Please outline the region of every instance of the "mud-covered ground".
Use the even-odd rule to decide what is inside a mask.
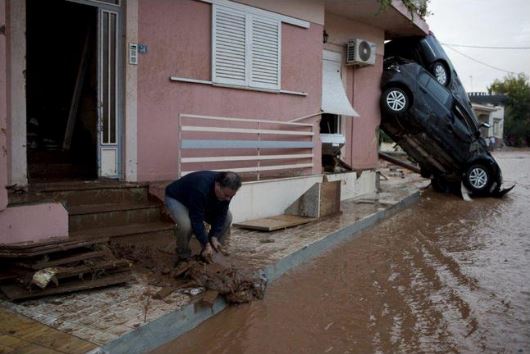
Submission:
[[[498,152],[496,156],[503,170],[505,180],[518,182],[516,188],[502,200],[487,198],[466,202],[454,196],[426,192],[419,203],[364,233],[360,237],[329,252],[316,260],[289,273],[270,286],[263,301],[229,308],[182,337],[158,349],[157,353],[372,353],[408,352],[471,353],[483,352],[512,353],[530,352],[530,150]]]

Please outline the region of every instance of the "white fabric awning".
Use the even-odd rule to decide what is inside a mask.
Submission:
[[[341,63],[333,60],[328,60],[324,58],[323,63],[323,76],[322,99],[322,112],[353,117],[359,117],[359,114],[355,111],[347,97],[340,75]]]

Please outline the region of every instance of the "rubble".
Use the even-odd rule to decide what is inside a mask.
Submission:
[[[132,279],[131,266],[127,260],[116,258],[108,247],[108,239],[82,240],[60,239],[54,239],[43,242],[32,242],[0,245],[0,289],[9,300],[23,300],[43,296],[59,294],[124,283]]]
[[[228,303],[239,304],[253,301],[264,297],[267,281],[264,275],[254,272],[237,269],[231,266],[228,267],[217,263],[206,263],[200,257],[196,257],[190,260],[179,263],[180,270],[175,273],[177,278],[182,277],[187,280],[190,280],[194,287],[202,287],[207,289],[202,301],[212,305],[218,294],[224,297]]]

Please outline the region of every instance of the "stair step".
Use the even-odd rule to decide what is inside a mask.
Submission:
[[[122,211],[143,209],[154,208],[159,208],[161,204],[154,202],[148,202],[130,203],[124,202],[126,203],[114,203],[92,204],[75,205],[67,207],[69,215],[81,215],[94,214],[117,211]]]
[[[30,185],[28,193],[18,192],[10,192],[9,199],[11,205],[43,201],[54,201],[61,202],[67,207],[80,205],[112,203],[143,202],[148,202],[148,185],[139,183],[126,183],[114,181],[98,181],[57,182],[53,183],[35,183]]]
[[[160,205],[156,203],[143,202],[141,203],[114,203],[87,205],[73,206],[68,207],[69,213],[69,230],[72,232],[79,230],[134,224],[160,221],[161,216],[160,209]]]
[[[152,234],[153,233],[166,233],[171,236],[175,227],[173,223],[165,222],[152,222],[148,223],[140,223],[124,225],[120,226],[104,227],[80,230],[72,232],[70,232],[70,237],[74,239],[86,239],[106,237],[111,238],[117,238],[129,236]]]

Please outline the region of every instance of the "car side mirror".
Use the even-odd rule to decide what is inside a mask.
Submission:
[[[484,123],[486,122],[480,124],[481,129],[482,127],[489,128],[492,126],[488,123]]]

